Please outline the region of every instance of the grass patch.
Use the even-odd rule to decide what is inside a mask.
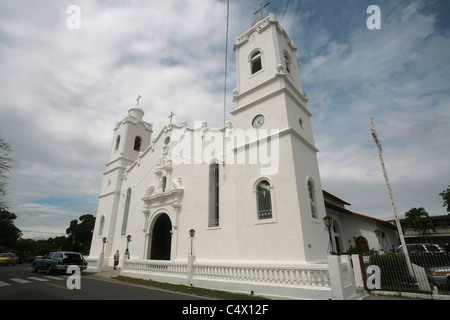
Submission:
[[[180,285],[158,282],[151,280],[147,280],[128,277],[119,276],[113,278],[113,279],[134,284],[152,287],[181,293],[189,294],[223,300],[270,300],[265,298],[251,295],[234,293],[223,291],[214,290],[195,287],[191,287],[184,285]]]

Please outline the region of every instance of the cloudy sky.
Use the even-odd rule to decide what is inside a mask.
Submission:
[[[26,238],[44,238],[64,234],[69,222],[86,213],[95,214],[102,177],[109,152],[115,123],[124,118],[138,95],[142,95],[140,105],[145,111],[144,121],[153,122],[155,135],[168,123],[171,110],[175,113],[174,122],[207,121],[210,126],[219,127],[223,124],[225,50],[226,38],[227,2],[223,0],[182,0],[160,1],[116,0],[0,0],[0,135],[11,144],[15,167],[9,180],[8,197],[10,210],[18,216],[16,223]],[[376,148],[370,133],[370,116],[374,119],[400,217],[412,207],[423,207],[432,215],[447,214],[438,194],[450,184],[450,2],[446,0],[413,1],[317,0],[272,0],[266,12],[273,12],[296,45],[303,88],[308,95],[316,146],[320,149],[318,156],[323,188],[352,204],[350,210],[383,219],[393,219],[393,214]],[[226,120],[233,120],[229,112],[233,110],[232,91],[236,86],[235,57],[232,49],[235,38],[250,28],[261,0],[242,1],[230,0]],[[381,10],[381,29],[369,29],[367,7],[376,4]],[[71,4],[80,9],[80,25],[71,9]]]

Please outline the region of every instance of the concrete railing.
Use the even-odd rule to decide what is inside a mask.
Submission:
[[[142,273],[150,273],[163,274],[170,275],[183,276],[187,277],[187,262],[182,261],[180,262],[169,261],[159,260],[129,260],[125,260],[124,269],[128,271],[134,271]]]
[[[276,298],[303,299],[354,299],[356,294],[353,270],[350,260],[346,257],[328,256],[328,264],[295,264],[291,265],[273,264],[216,263],[210,262],[195,262],[195,256],[189,256],[188,261],[171,261],[126,259],[120,273],[121,275],[170,283],[189,285],[205,288],[252,294]]]
[[[120,275],[157,281],[178,284],[187,284],[188,274],[188,263],[184,261],[149,260],[126,259],[121,270]]]
[[[318,287],[330,287],[327,265],[261,265],[231,264],[229,265],[213,263],[194,263],[194,270],[193,279],[197,279],[201,278],[232,281],[271,284],[281,284]]]
[[[88,272],[99,272],[99,256],[89,256],[84,258],[88,261],[88,266],[86,270]]]

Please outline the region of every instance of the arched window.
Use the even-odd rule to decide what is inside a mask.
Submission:
[[[115,146],[115,150],[114,148],[115,151],[118,150],[120,142],[120,135],[118,135],[116,139]]]
[[[140,151],[141,145],[141,139],[138,135],[135,139],[134,146],[134,151]]]
[[[271,191],[271,187],[270,183],[266,180],[262,180],[256,187],[257,201],[258,219],[268,219],[272,218],[272,206]]]
[[[318,217],[317,210],[316,199],[315,192],[316,192],[313,181],[309,179],[307,184],[309,197],[311,212],[313,218],[317,218]]]
[[[122,236],[126,234],[127,225],[128,219],[129,211],[131,196],[131,189],[130,187],[127,191],[125,206],[123,218],[121,233]]]
[[[262,70],[262,53],[260,50],[256,50],[251,56],[250,60],[251,70],[251,74],[254,74],[259,71]]]
[[[290,73],[291,67],[291,59],[288,53],[286,52],[284,52],[284,56],[286,69],[287,73]]]
[[[210,174],[209,203],[209,216],[208,227],[215,227],[219,226],[219,185],[220,187],[219,178],[219,163],[214,163],[210,165]]]
[[[98,231],[98,236],[101,236],[103,234],[103,230],[105,221],[105,217],[103,214],[100,219],[100,223]]]

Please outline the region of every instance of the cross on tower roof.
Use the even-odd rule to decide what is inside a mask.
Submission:
[[[175,114],[172,112],[171,113],[169,117],[170,119],[170,123],[172,123],[172,119]]]
[[[137,104],[138,107],[139,105],[139,101],[142,97],[139,93],[137,100],[136,98]]]
[[[264,5],[261,3],[260,5],[260,9],[254,13],[254,15],[259,14],[257,13],[261,12],[261,18],[263,18],[263,9],[269,5],[271,3],[269,2]]]

